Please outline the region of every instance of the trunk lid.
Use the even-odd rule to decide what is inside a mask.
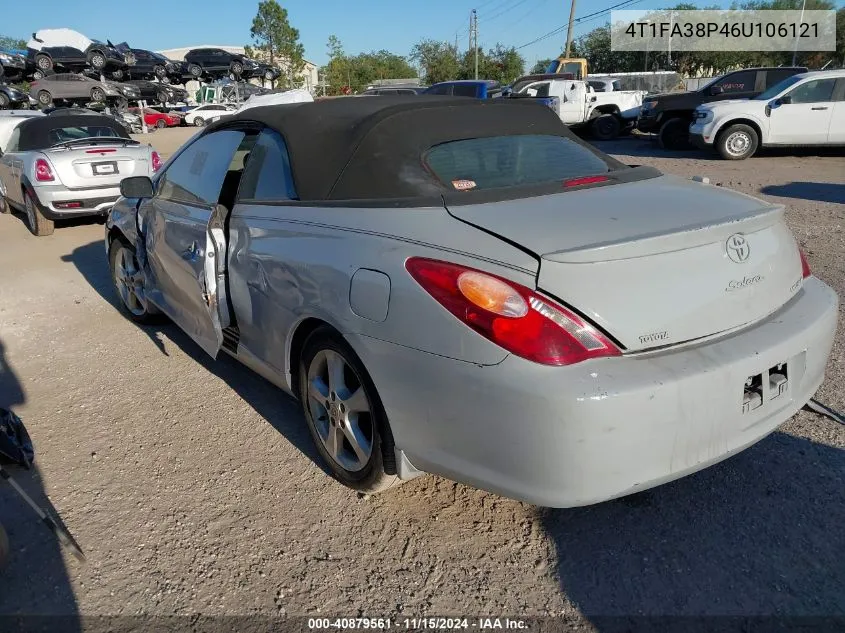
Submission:
[[[454,205],[448,209],[454,217],[524,247],[540,259],[537,287],[588,317],[631,351],[686,342],[740,327],[766,317],[787,302],[801,288],[802,268],[796,242],[783,220],[784,208],[729,190],[667,176],[645,180],[518,200],[474,205]]]
[[[55,147],[44,151],[54,169],[59,180],[69,189],[83,189],[116,187],[125,178],[135,176],[151,176],[150,148],[146,145],[141,145],[134,141],[125,144],[119,140],[112,143],[102,142],[87,144],[76,143],[68,147]]]

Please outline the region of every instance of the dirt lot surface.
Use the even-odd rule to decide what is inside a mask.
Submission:
[[[0,486],[0,519],[8,530],[13,555],[0,577],[0,614],[293,614],[371,616],[581,614],[599,624],[601,615],[790,615],[845,614],[845,427],[803,411],[758,445],[714,468],[633,497],[584,509],[546,511],[427,475],[381,496],[359,498],[323,474],[296,403],[230,359],[212,361],[174,326],[142,329],[125,320],[116,309],[104,252],[102,223],[84,220],[58,227],[52,237],[32,238],[19,215],[0,217],[0,349],[9,370],[1,375],[3,394],[27,424],[37,446],[37,474],[14,470],[14,476],[44,504],[44,493],[89,557],[83,566],[67,555],[9,488]],[[741,162],[720,161],[696,152],[669,154],[638,138],[600,144],[605,150],[632,164],[649,164],[681,176],[705,175],[715,183],[788,205],[788,221],[805,249],[815,274],[845,295],[845,155],[771,153]],[[845,411],[845,329],[842,321],[820,400]],[[168,156],[193,130],[171,130],[149,135],[150,143]]]

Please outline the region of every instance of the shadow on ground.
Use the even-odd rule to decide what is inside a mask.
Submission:
[[[803,199],[807,200],[845,204],[845,184],[833,183],[803,182],[793,182],[783,185],[769,185],[761,188],[760,193],[783,197]]]
[[[845,616],[845,530],[845,451],[778,432],[734,458],[687,478],[633,496],[587,508],[540,511],[540,519],[555,545],[560,586],[600,631],[619,630],[620,616],[642,615]]]
[[[59,230],[63,228],[78,226],[82,226],[94,224],[104,224],[105,220],[105,216],[85,216],[64,220],[59,220],[55,222],[55,230]],[[19,220],[25,230],[29,230],[26,213],[13,208],[11,214]]]
[[[214,360],[177,326],[163,319],[161,325],[145,326],[132,325],[127,319],[127,327],[137,327],[146,334],[164,355],[168,355],[166,342],[171,342],[208,371],[222,380],[231,388],[262,417],[298,449],[325,472],[329,472],[320,459],[297,401],[223,352]],[[120,309],[119,299],[113,287],[106,258],[104,243],[98,241],[77,248],[71,253],[62,257],[63,261],[72,262],[93,288],[116,309]]]
[[[0,481],[0,523],[7,533],[9,541],[9,557],[4,566],[0,561],[0,631],[11,633],[18,631],[62,631],[73,632],[81,630],[77,607],[59,542],[53,534],[41,521],[39,517],[8,483]],[[29,431],[35,447],[35,468],[28,470],[3,463],[3,467],[37,504],[49,512],[60,523],[60,517],[45,494],[38,468],[38,436],[29,424]],[[26,401],[25,389],[8,363],[2,341],[0,341],[0,407],[12,410]]]

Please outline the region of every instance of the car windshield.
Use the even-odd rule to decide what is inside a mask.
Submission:
[[[769,100],[773,98],[789,87],[800,81],[802,76],[798,75],[793,75],[775,84],[755,98],[755,100]]]
[[[433,146],[423,157],[424,164],[444,185],[460,190],[475,190],[557,182],[571,178],[603,174],[609,171],[607,163],[585,147],[565,137],[548,135],[513,135],[452,141]]]

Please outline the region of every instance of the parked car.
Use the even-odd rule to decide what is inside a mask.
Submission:
[[[143,109],[143,117],[146,125],[162,129],[168,127],[180,126],[182,118],[175,114],[161,112],[148,107]],[[141,115],[141,108],[129,108],[127,111],[132,114],[139,116]]]
[[[576,138],[549,109],[518,101],[399,97],[340,99],[244,111],[192,137],[155,178],[127,178],[106,225],[106,249],[120,305],[128,317],[143,324],[161,311],[213,357],[227,352],[299,399],[317,450],[337,480],[360,491],[377,492],[424,471],[543,506],[579,506],[638,492],[713,465],[768,435],[808,402],[823,380],[837,324],[838,297],[811,274],[779,206],[719,187],[665,175],[648,166],[629,167]],[[144,393],[133,397],[143,407]]]
[[[465,97],[470,97],[478,99],[485,99],[501,96],[502,90],[501,86],[498,81],[490,80],[456,80],[437,83],[432,85],[424,90],[422,94],[458,96]]]
[[[374,96],[397,95],[416,95],[421,94],[426,91],[426,88],[421,86],[412,86],[396,85],[394,86],[380,86],[367,89],[360,94],[363,96]]]
[[[594,137],[600,140],[610,140],[634,128],[645,91],[608,91],[596,93],[591,82],[567,78],[560,74],[534,74],[517,79],[512,85],[508,98],[522,98],[527,97],[545,100],[552,98],[556,100],[549,105],[559,114],[563,123],[588,129]]]
[[[123,94],[117,85],[107,82],[102,82],[80,74],[68,73],[47,75],[31,84],[30,91],[42,107],[49,106],[53,101],[84,102],[103,102],[122,98]]]
[[[26,71],[26,61],[23,56],[9,51],[0,50],[0,78],[10,81],[14,81],[23,79]]]
[[[9,109],[24,109],[29,107],[29,96],[24,92],[10,85],[0,83],[0,110]]]
[[[720,101],[698,106],[689,130],[691,140],[698,146],[707,149],[716,149],[724,159],[739,160],[752,156],[759,147],[784,145],[795,146],[845,145],[845,69],[798,74],[788,77],[753,99]]]
[[[133,61],[132,57],[120,52],[109,42],[93,40],[71,29],[46,29],[34,33],[28,45],[28,57],[41,76],[56,69],[75,72],[81,72],[88,66],[101,73],[110,73],[113,78],[121,79],[129,65]]]
[[[217,77],[229,75],[247,78],[253,76],[254,72],[258,70],[258,66],[256,62],[242,55],[230,52],[217,48],[200,48],[190,50],[185,56],[189,73],[195,78],[206,76]]]
[[[688,146],[688,131],[695,109],[701,104],[719,100],[753,98],[788,77],[808,71],[806,67],[778,67],[776,68],[752,68],[734,71],[716,78],[696,91],[679,92],[649,95],[643,99],[642,105],[637,124],[638,130],[645,133],[656,133],[661,146],[666,149],[680,149]]]
[[[136,62],[127,69],[127,75],[134,80],[144,80],[157,79],[162,82],[166,80],[173,83],[183,84],[188,73],[186,62],[172,60],[159,53],[145,49],[131,48],[125,41],[114,47],[119,51],[125,54],[131,54]]]
[[[200,127],[204,126],[211,119],[215,117],[225,117],[229,116],[235,112],[238,107],[233,104],[205,104],[189,110],[185,115],[184,120],[186,125]]]
[[[161,83],[144,80],[131,80],[122,83],[124,85],[133,86],[139,95],[136,99],[140,99],[153,102],[166,103],[170,102],[175,90],[170,85]]]
[[[123,178],[131,176],[152,176],[162,163],[159,157],[151,148],[131,139],[122,126],[109,117],[98,115],[53,115],[23,119],[14,127],[0,159],[0,205],[5,210],[9,207],[25,212],[30,230],[37,237],[53,233],[55,220],[86,215],[106,214],[119,195],[119,183]]]

